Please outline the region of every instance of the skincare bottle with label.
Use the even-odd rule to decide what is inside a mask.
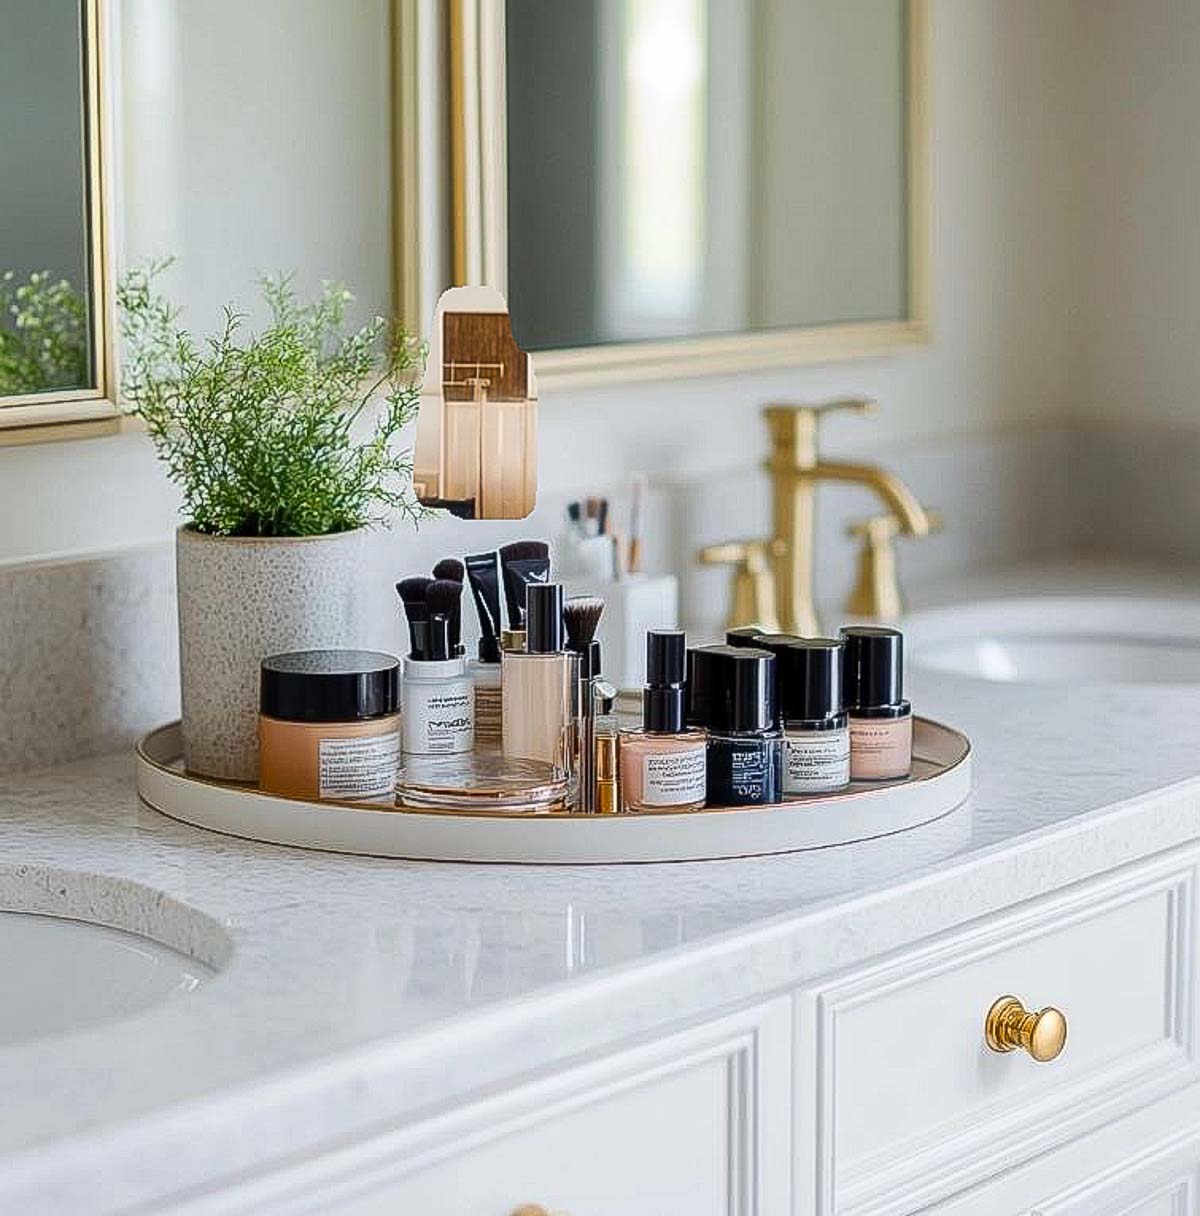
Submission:
[[[429,621],[428,659],[405,657],[402,678],[401,740],[404,753],[414,755],[450,755],[470,752],[474,746],[475,689],[469,674],[466,657],[450,655],[449,623],[446,617],[435,615]]]
[[[842,698],[842,643],[832,639],[817,638],[792,641],[775,652],[779,670],[785,748],[784,763],[784,794],[795,795],[827,793],[844,788],[850,782],[850,736]]]
[[[685,727],[686,659],[685,634],[679,631],[650,631],[647,636],[647,683],[643,691],[643,728],[639,731],[622,731],[619,743],[619,770],[624,810],[639,811],[700,809],[706,802],[706,740],[704,732]]]
[[[783,740],[779,729],[774,655],[763,649],[717,645],[689,651],[689,724],[707,727],[707,803],[717,806],[776,804],[782,798]]]
[[[907,777],[911,771],[913,726],[911,704],[903,697],[903,635],[893,628],[856,626],[843,628],[841,633],[844,644],[843,676],[849,723],[851,754],[851,775],[854,780],[897,780]]]

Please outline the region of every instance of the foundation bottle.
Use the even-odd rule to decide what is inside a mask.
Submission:
[[[399,661],[390,655],[360,651],[302,651],[264,658],[260,670],[260,788],[266,792],[299,799],[392,803],[399,764]]]
[[[526,590],[526,625],[524,650],[504,650],[502,661],[502,728],[503,754],[509,757],[540,760],[574,773],[574,710],[577,680],[575,657],[563,650],[562,589],[561,584],[533,583]]]
[[[806,639],[795,641],[776,650],[784,732],[784,793],[790,795],[827,793],[844,788],[850,782],[850,736],[842,693],[843,643],[832,639]]]
[[[686,646],[684,633],[677,631],[650,631],[647,636],[647,683],[643,691],[643,729],[621,732],[619,744],[620,782],[624,809],[645,811],[698,809],[706,800],[706,739],[703,731],[685,727]]]
[[[898,630],[882,627],[852,626],[841,630],[844,646],[843,675],[845,700],[849,719],[852,780],[901,780],[910,774],[912,753],[912,709],[903,696],[903,636]]]
[[[719,645],[694,649],[688,653],[689,725],[707,727],[707,801],[709,805],[730,806],[777,803],[782,797],[783,763],[783,740],[778,721],[775,667],[776,659],[770,652],[756,648]]]

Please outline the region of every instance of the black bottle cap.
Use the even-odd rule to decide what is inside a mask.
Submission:
[[[563,648],[563,587],[557,583],[529,583],[526,588],[526,653],[535,654],[560,652]]]
[[[769,651],[741,646],[717,645],[689,651],[689,688],[691,692],[688,715],[688,722],[715,730],[739,733],[755,733],[776,728],[778,718],[775,675],[776,659]]]
[[[840,715],[844,712],[842,683],[843,643],[835,638],[797,639],[777,651],[782,716],[784,721],[816,721]]]
[[[647,682],[643,692],[643,729],[649,733],[678,733],[685,728],[686,637],[682,631],[649,631],[647,635]]]
[[[751,647],[755,645],[754,639],[763,632],[759,626],[744,626],[727,630],[725,637],[725,644],[732,647]]]
[[[843,677],[845,705],[851,710],[893,706],[903,703],[903,635],[897,630],[883,627],[849,626],[840,630],[844,644]]]
[[[798,635],[778,632],[759,632],[753,635],[752,646],[756,648],[767,650],[778,655],[782,648],[802,639]]]
[[[301,722],[347,722],[395,714],[399,709],[400,661],[391,655],[368,651],[314,650],[279,654],[262,660],[260,671],[260,710],[266,716],[284,721]]]

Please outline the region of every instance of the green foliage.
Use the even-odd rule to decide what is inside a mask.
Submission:
[[[18,281],[14,272],[10,270],[0,274],[0,396],[39,392],[56,389],[85,387],[88,383],[88,350],[86,308],[82,298],[66,279],[55,280],[48,271],[34,272],[24,281]]]
[[[182,488],[186,518],[196,530],[217,535],[290,537],[322,535],[387,521],[394,511],[416,521],[424,512],[411,494],[412,452],[396,448],[400,432],[417,415],[424,350],[397,324],[378,317],[357,331],[346,332],[345,312],[353,297],[342,285],[327,284],[316,302],[299,303],[290,276],[267,276],[259,281],[272,321],[260,334],[247,332],[245,317],[227,306],[221,331],[199,343],[178,326],[179,311],[154,289],[154,279],[169,263],[162,262],[128,272],[117,287],[125,349],[121,376],[126,408],[144,421],[171,478]],[[367,415],[377,407],[380,413],[373,423]]]

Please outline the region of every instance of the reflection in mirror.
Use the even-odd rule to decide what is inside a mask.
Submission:
[[[902,320],[909,315],[907,139],[909,90],[906,0],[568,0],[549,6],[537,0],[506,0],[509,297],[517,339],[529,350],[791,327]]]
[[[436,310],[422,391],[414,458],[414,484],[419,500],[428,507],[445,510],[461,519],[521,519],[535,508],[537,478],[537,391],[530,358],[514,341],[508,310],[500,293],[487,287],[458,287],[444,291]]]
[[[0,230],[0,399],[86,388],[94,384],[89,337],[88,203],[85,122],[84,14],[80,0],[4,0],[0,26]]]
[[[119,0],[124,162],[122,167],[123,261],[127,267],[175,256],[161,286],[181,306],[184,324],[208,332],[230,300],[254,300],[260,275],[294,271],[297,291],[305,298],[316,296],[326,280],[356,285],[347,321],[355,327],[392,312],[391,225],[391,51],[390,0]],[[263,309],[250,307],[251,328],[267,323]]]

